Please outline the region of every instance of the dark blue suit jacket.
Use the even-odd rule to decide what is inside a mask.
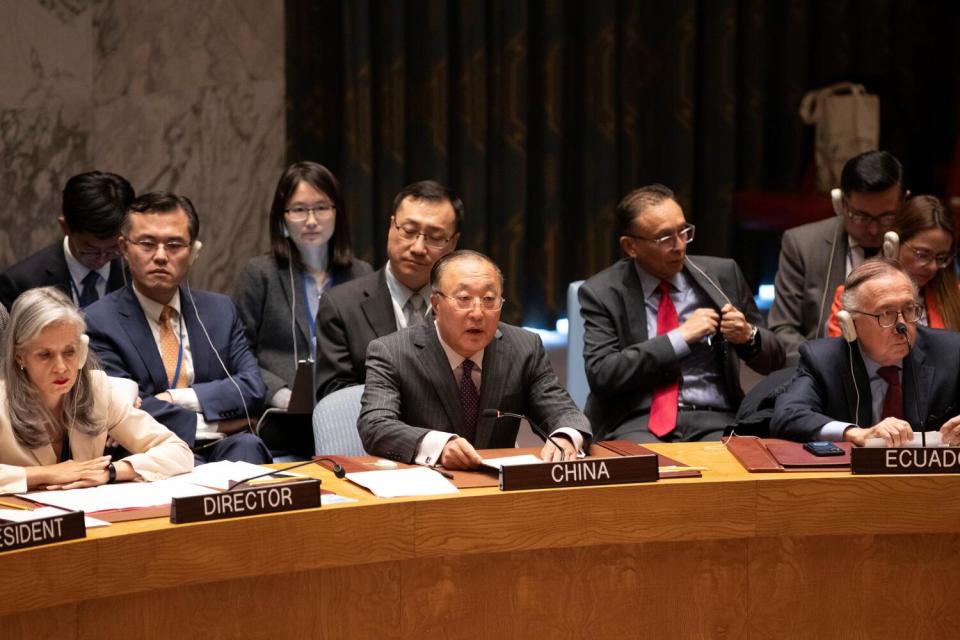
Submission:
[[[204,418],[208,422],[244,417],[244,401],[251,416],[261,410],[266,390],[257,363],[249,348],[235,307],[229,297],[211,292],[193,291],[193,301],[182,286],[180,293],[182,316],[188,334],[195,375],[192,387],[198,397]],[[85,310],[92,347],[109,375],[131,379],[139,383],[142,408],[193,447],[196,433],[196,417],[193,411],[156,399],[153,395],[167,390],[169,385],[160,354],[141,306],[132,289],[131,284],[101,299]],[[235,386],[229,379],[211,347],[211,341],[242,392],[242,399]],[[198,314],[209,335],[209,341],[198,321]]]
[[[789,388],[778,397],[771,427],[771,436],[799,441],[812,441],[820,428],[832,420],[843,421],[866,428],[872,426],[872,396],[865,366],[858,347],[854,343],[851,350],[842,338],[807,341],[800,346],[800,361],[797,372]],[[932,329],[918,326],[915,343],[909,356],[904,359],[902,382],[905,418],[915,431],[920,429],[923,415],[923,430],[935,430],[960,411],[960,336],[957,332]]]

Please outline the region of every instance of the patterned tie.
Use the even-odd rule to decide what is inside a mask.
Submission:
[[[176,373],[178,359],[180,359],[180,343],[178,335],[172,328],[175,312],[171,306],[165,305],[160,316],[160,352],[169,385],[172,385],[173,378]],[[187,387],[185,374],[181,361],[181,369],[174,388],[183,388]]]
[[[471,375],[475,364],[472,360],[466,359],[462,363],[462,376],[459,387],[459,398],[463,415],[464,431],[463,435],[471,444],[475,444],[476,430],[476,425],[479,409],[479,394]]]
[[[650,432],[661,438],[675,429],[678,409],[679,391],[679,379],[654,390],[648,425]],[[669,295],[669,284],[662,280],[659,286],[660,296],[657,317],[657,335],[663,335],[679,326],[677,311]]]
[[[404,306],[404,312],[407,322],[408,327],[416,326],[424,322],[424,309],[425,303],[424,299],[420,293],[413,293]]]
[[[877,371],[878,375],[887,383],[888,387],[884,399],[882,408],[881,419],[889,417],[903,419],[903,401],[902,388],[899,375],[899,367],[893,366],[882,366]]]
[[[96,271],[91,270],[82,280],[82,289],[80,293],[78,302],[81,309],[95,302],[100,298],[96,287],[100,277]]]

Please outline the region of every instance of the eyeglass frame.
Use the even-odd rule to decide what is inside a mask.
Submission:
[[[408,242],[415,243],[418,237],[423,237],[425,245],[434,249],[441,249],[449,243],[453,236],[446,237],[442,241],[438,238],[431,238],[421,229],[415,232],[411,238],[408,234],[411,233],[406,230],[397,222],[396,217],[392,215],[390,219],[394,227],[402,239]]]
[[[690,244],[693,240],[695,236],[696,225],[691,223],[686,223],[683,227],[677,231],[658,238],[649,238],[637,235],[626,233],[623,235],[635,239],[643,240],[654,244],[657,249],[664,250],[665,246],[670,249],[673,245],[664,245],[665,243],[679,239],[686,245]],[[685,240],[682,235],[689,231],[690,238]]]
[[[454,301],[456,307],[462,311],[471,311],[479,305],[481,311],[500,311],[507,299],[502,296],[493,297],[483,296],[469,296],[470,300],[470,305],[466,307],[461,305],[461,301],[459,296],[450,296],[438,290],[434,290],[433,293]],[[486,299],[490,299],[499,300],[499,306],[490,308],[486,308],[482,302]],[[469,297],[465,293],[464,298]]]
[[[875,223],[882,228],[889,229],[894,223],[896,216],[896,211],[888,211],[875,216],[853,208],[844,198],[843,204],[846,217],[854,224],[861,226],[867,226],[872,223]]]
[[[285,216],[292,222],[302,222],[308,220],[312,213],[318,219],[336,214],[336,205],[324,203],[311,206],[299,206],[284,209]]]
[[[148,239],[146,240],[134,240],[125,237],[125,241],[129,244],[137,246],[140,251],[147,255],[155,255],[158,250],[162,247],[165,253],[172,255],[177,255],[185,249],[190,249],[191,243],[180,240],[157,241]],[[153,245],[152,250],[149,245]]]
[[[916,317],[912,320],[907,318],[903,309],[897,310],[892,322],[887,325],[882,324],[881,318],[885,313],[894,312],[891,308],[878,314],[850,308],[850,312],[872,317],[876,319],[879,326],[884,329],[892,327],[896,325],[898,319],[902,317],[905,323],[916,324],[924,317],[925,311],[923,305],[913,301],[912,306],[916,313]]]
[[[950,266],[956,257],[955,252],[950,252],[943,254],[936,254],[926,249],[916,248],[904,240],[901,244],[909,248],[914,254],[914,256],[921,266],[925,266],[934,260],[938,269],[944,269]],[[921,253],[929,254],[927,258],[922,258]]]

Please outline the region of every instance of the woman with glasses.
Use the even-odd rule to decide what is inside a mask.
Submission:
[[[893,224],[893,229],[899,237],[899,247],[892,257],[898,260],[914,281],[920,291],[923,304],[923,312],[919,323],[934,328],[960,329],[960,296],[956,274],[952,266],[956,251],[956,236],[953,216],[936,197],[925,195],[919,195],[908,199],[897,212]],[[844,288],[841,284],[837,289],[828,323],[828,335],[834,337],[841,335],[837,314],[841,308],[840,298]]]
[[[25,291],[14,303],[6,336],[0,387],[0,493],[22,492],[34,488],[81,488],[122,481],[152,481],[193,470],[193,455],[185,443],[148,414],[134,407],[133,400],[112,384],[89,355],[83,317],[66,295],[52,286]],[[132,455],[115,462],[103,454],[109,436]]]
[[[259,363],[270,406],[285,411],[289,404],[298,362],[313,358],[316,313],[320,296],[331,287],[372,272],[370,264],[353,257],[348,220],[337,179],[325,166],[312,162],[298,162],[288,167],[277,184],[269,216],[270,253],[252,259],[238,277],[234,300],[245,325],[247,337]],[[260,434],[271,448],[303,455],[313,455],[312,431],[309,416],[285,416],[283,420],[271,420]]]

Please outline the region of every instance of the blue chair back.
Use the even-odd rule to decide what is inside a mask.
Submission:
[[[580,312],[580,306],[578,296],[578,291],[584,280],[571,282],[568,288],[567,297],[568,326],[567,367],[567,390],[578,407],[583,411],[589,392],[589,387],[586,376],[583,355],[584,325]]]
[[[361,398],[364,388],[363,384],[339,390],[330,394],[319,401],[314,410],[312,418],[316,455],[334,455],[357,456],[366,455],[356,426],[361,406]]]

